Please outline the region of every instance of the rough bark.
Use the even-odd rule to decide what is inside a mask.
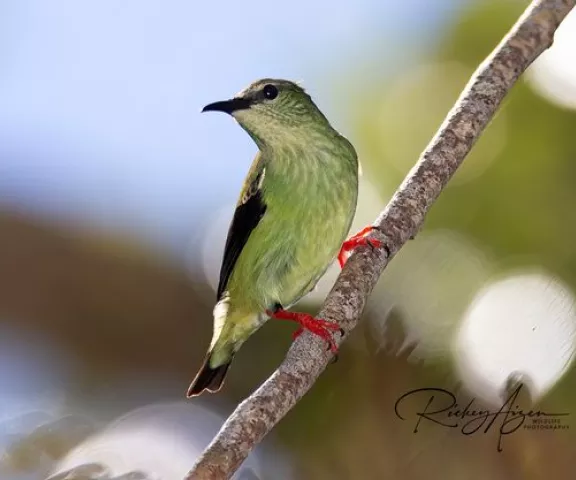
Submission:
[[[493,116],[507,93],[526,69],[541,53],[552,45],[555,30],[575,4],[576,0],[538,0],[532,2],[507,35],[476,71],[435,135],[391,200],[374,224],[378,229],[372,236],[384,242],[386,248],[361,248],[349,259],[317,317],[338,322],[347,333],[357,325],[369,295],[388,262],[409,239],[414,236],[422,225],[428,210],[473,146]],[[255,392],[238,406],[188,474],[186,480],[229,479],[259,441],[276,425],[311,387],[333,357],[322,341],[307,333],[295,340],[282,364]]]

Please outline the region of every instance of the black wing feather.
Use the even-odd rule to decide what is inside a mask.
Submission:
[[[264,171],[262,170],[257,174],[247,186],[248,187],[239,202],[236,209],[228,232],[220,274],[220,278],[217,293],[217,300],[220,300],[225,290],[232,271],[238,259],[252,232],[256,227],[264,215],[267,207],[263,200],[262,193],[259,186]]]

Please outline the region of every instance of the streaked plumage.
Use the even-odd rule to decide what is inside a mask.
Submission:
[[[205,363],[188,391],[189,396],[199,394],[205,389],[215,392],[219,389],[234,354],[248,337],[268,319],[266,311],[289,307],[311,291],[336,256],[348,232],[356,209],[358,186],[358,166],[356,152],[350,143],[330,126],[328,121],[301,87],[287,80],[265,79],[254,83],[231,100],[208,105],[204,110],[217,110],[229,112],[255,141],[259,150],[246,178],[227,237],[214,312],[214,334]]]

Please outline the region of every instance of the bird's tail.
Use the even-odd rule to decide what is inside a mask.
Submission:
[[[187,398],[197,396],[204,392],[205,390],[212,393],[219,391],[223,384],[227,372],[234,356],[232,354],[227,361],[215,367],[211,366],[211,359],[213,359],[212,351],[209,351],[202,366],[190,386],[187,393]]]
[[[214,331],[210,348],[202,366],[188,390],[188,397],[200,395],[205,390],[215,394],[221,387],[234,355],[243,343],[263,322],[264,316],[241,310],[230,310],[226,298],[217,303],[214,309]]]

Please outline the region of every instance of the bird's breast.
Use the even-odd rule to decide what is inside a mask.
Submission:
[[[332,256],[335,249],[338,249],[347,233],[356,208],[358,188],[357,170],[346,162],[338,160],[327,161],[323,158],[298,159],[292,168],[285,168],[283,172],[275,178],[278,172],[271,172],[271,178],[267,177],[269,183],[265,192],[265,199],[268,206],[268,213],[284,226],[287,231],[293,232],[299,249],[304,249],[321,257]]]

